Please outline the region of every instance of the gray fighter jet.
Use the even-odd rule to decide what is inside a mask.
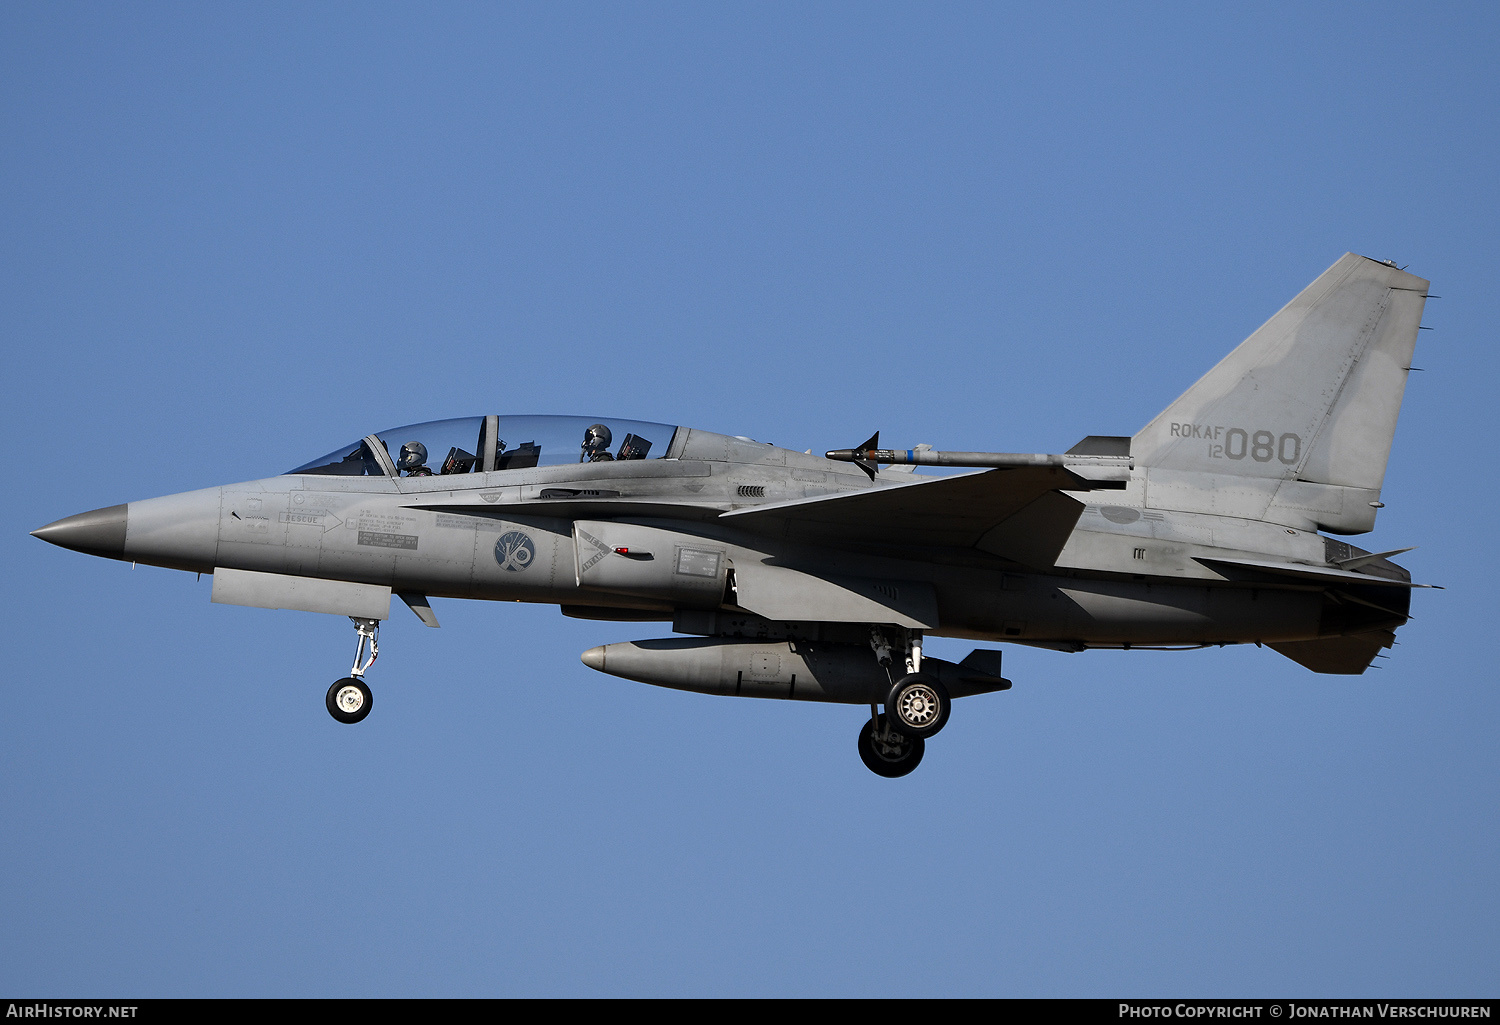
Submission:
[[[1008,689],[998,650],[980,648],[957,664],[922,654],[927,634],[1073,650],[1264,644],[1317,673],[1363,673],[1407,618],[1413,584],[1406,569],[1329,535],[1371,531],[1429,283],[1389,264],[1347,254],[1134,436],[1090,436],[1058,455],[880,449],[877,435],[858,448],[813,455],[692,428],[601,417],[488,415],[382,430],[274,477],[123,504],[67,517],[32,532],[44,541],[94,555],[213,575],[213,602],[347,615],[358,632],[353,669],[327,691],[326,708],[341,723],[361,722],[374,703],[366,679],[394,593],[429,627],[438,627],[430,597],[555,603],[574,618],[668,623],[678,636],[596,646],[581,657],[590,668],[647,684],[717,694],[868,705],[857,748],[869,769],[888,778],[911,772],[959,697]],[[977,472],[922,478],[911,472],[917,464],[982,468]]]

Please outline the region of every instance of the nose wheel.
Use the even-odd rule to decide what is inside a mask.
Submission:
[[[326,698],[326,707],[334,719],[342,723],[351,724],[360,722],[369,714],[373,705],[373,694],[361,678],[348,677],[337,681],[330,686]]]
[[[355,658],[349,676],[333,683],[326,694],[326,707],[331,716],[340,723],[353,724],[362,721],[373,708],[373,694],[363,679],[364,673],[371,667],[378,656],[379,620],[350,617],[358,633],[358,641]]]

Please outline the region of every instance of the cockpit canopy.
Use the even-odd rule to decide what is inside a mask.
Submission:
[[[286,472],[293,474],[388,476],[436,476],[577,463],[664,457],[676,430],[673,426],[622,419],[543,415],[539,416],[481,416],[434,421],[381,431]]]

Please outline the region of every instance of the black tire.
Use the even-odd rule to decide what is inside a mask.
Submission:
[[[947,723],[951,708],[951,700],[947,691],[937,678],[924,673],[914,673],[901,678],[892,687],[886,698],[885,709],[895,729],[908,736],[925,739],[935,736]]]
[[[326,698],[326,707],[332,717],[340,723],[353,724],[362,721],[371,711],[373,704],[373,694],[361,678],[348,677],[337,681],[330,686]]]
[[[862,724],[858,741],[859,754],[866,767],[876,774],[886,778],[897,778],[912,772],[921,761],[925,750],[925,743],[920,737],[914,738],[887,732],[886,715],[881,714],[873,725],[868,719]]]

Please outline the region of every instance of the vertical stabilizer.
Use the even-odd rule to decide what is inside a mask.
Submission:
[[[1134,437],[1131,450],[1155,495],[1178,499],[1196,487],[1222,492],[1211,511],[1299,523],[1352,534],[1372,527],[1429,282],[1394,267],[1347,253]],[[1230,478],[1223,485],[1209,478]]]

